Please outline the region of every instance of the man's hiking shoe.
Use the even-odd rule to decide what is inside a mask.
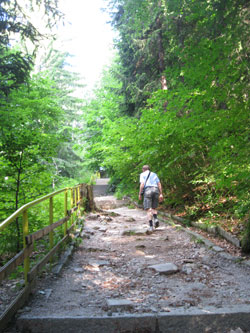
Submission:
[[[149,231],[152,232],[153,232],[153,222],[151,219],[149,222]]]
[[[156,228],[160,227],[159,226],[159,221],[157,217],[157,214],[156,217],[153,218],[154,222],[155,229]]]
[[[149,228],[146,232],[147,235],[149,235],[153,233],[153,223],[151,220],[149,223]]]

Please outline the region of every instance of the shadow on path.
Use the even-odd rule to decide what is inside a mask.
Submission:
[[[109,209],[86,216],[85,228],[82,234],[82,243],[75,252],[71,260],[57,278],[51,274],[40,280],[34,297],[18,319],[19,329],[34,332],[123,332],[182,332],[218,332],[229,333],[231,329],[241,328],[246,333],[250,325],[250,270],[218,253],[207,248],[201,243],[197,242],[177,226],[170,225],[162,221],[159,229],[150,234],[147,233],[146,213],[140,209],[124,207],[111,208],[116,199],[111,196]],[[176,266],[176,270],[169,270],[169,264]]]

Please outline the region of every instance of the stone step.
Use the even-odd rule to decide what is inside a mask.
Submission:
[[[106,210],[113,209],[125,206],[129,204],[129,200],[127,199],[118,200],[113,196],[102,196],[98,197],[95,197],[94,199],[95,205],[98,209],[102,209]]]
[[[199,309],[195,308],[183,309],[175,309],[170,312],[154,314],[119,314],[101,317],[70,317],[60,317],[56,316],[44,317],[31,317],[24,315],[18,318],[17,323],[18,328],[21,332],[40,333],[72,333],[88,333],[93,332],[98,333],[137,332],[180,333],[192,333],[209,332],[224,333],[239,329],[248,331],[250,326],[250,306],[245,305],[232,308],[209,308]]]
[[[93,187],[93,191],[94,197],[97,197],[109,195],[108,194],[109,183],[110,179],[108,178],[98,178],[97,180],[96,178],[96,183]]]
[[[108,185],[94,185],[93,188],[93,193],[94,197],[97,197],[106,196],[108,192]]]

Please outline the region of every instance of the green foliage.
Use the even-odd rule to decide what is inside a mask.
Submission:
[[[167,29],[164,10],[164,6],[161,1],[133,0],[125,1],[111,1],[110,5],[112,13],[112,25],[118,30],[120,37],[116,41],[116,46],[118,50],[121,64],[118,79],[122,82],[121,93],[124,97],[124,101],[120,106],[122,112],[130,116],[136,115],[140,114],[140,109],[145,106],[146,99],[150,96],[150,94],[161,86],[160,81],[164,69],[163,48],[166,41],[163,37],[162,32]]]
[[[68,178],[79,178],[84,175],[83,166],[83,155],[78,146],[82,140],[82,135],[81,130],[83,125],[80,118],[83,101],[74,95],[75,91],[80,91],[85,87],[80,82],[79,74],[72,72],[67,69],[67,60],[70,55],[67,53],[63,53],[55,50],[51,47],[44,55],[40,67],[42,77],[46,76],[53,80],[53,83],[57,90],[57,99],[60,106],[64,111],[64,118],[61,126],[58,126],[58,132],[62,135],[64,139],[58,147],[57,152],[53,159],[53,164],[56,170],[56,176]]]
[[[57,0],[28,0],[26,4],[20,5],[18,0],[9,1],[7,0],[1,0],[0,3],[0,83],[0,97],[1,99],[9,94],[11,90],[18,88],[23,83],[27,82],[33,65],[33,55],[25,54],[19,50],[13,49],[13,40],[28,40],[37,45],[43,36],[39,29],[32,24],[29,14],[38,9],[44,11],[44,19],[47,23],[48,27],[52,27],[58,19],[62,18],[64,16],[57,9]]]
[[[1,149],[0,160],[2,167],[0,171],[1,182],[0,191],[1,202],[2,202],[0,214],[1,218],[4,219],[24,204],[50,191],[53,177],[52,158],[61,139],[56,130],[59,123],[62,112],[58,105],[56,97],[56,91],[52,86],[50,81],[43,79],[34,79],[30,83],[29,87],[23,86],[17,91],[12,91],[4,104],[0,109],[0,117],[2,126],[0,132],[1,136],[0,145]],[[17,241],[17,249],[20,245],[21,233],[19,225],[19,221],[16,221],[15,232],[7,233],[6,238],[10,237],[9,246],[13,246],[13,242]]]
[[[88,143],[86,156],[96,168],[101,165],[107,168],[117,189],[118,196],[129,193],[136,197],[138,190],[139,173],[143,164],[148,164],[159,176],[163,185],[165,196],[165,204],[174,207],[181,206],[195,219],[202,216],[212,217],[222,215],[231,218],[237,216],[242,219],[248,214],[250,202],[249,154],[250,150],[249,131],[250,118],[249,113],[248,90],[247,42],[248,38],[247,21],[248,3],[244,1],[186,1],[182,0],[158,1],[146,1],[117,0],[110,2],[113,24],[119,34],[117,45],[118,57],[107,74],[96,96],[85,109],[88,127],[86,138]],[[160,80],[163,75],[166,79],[168,89],[160,89]],[[108,89],[110,83],[116,83],[115,88]]]
[[[241,247],[242,245],[242,251],[245,253],[250,253],[250,220],[249,218],[246,224],[246,231],[244,236],[242,240]]]
[[[108,143],[103,143],[103,130],[108,130],[111,124],[116,121],[117,118],[120,114],[119,105],[123,97],[119,95],[120,84],[113,76],[113,72],[117,71],[117,64],[113,65],[111,74],[108,70],[104,71],[101,87],[95,91],[96,97],[95,99],[88,101],[83,109],[84,119],[86,125],[84,129],[84,139],[78,147],[82,150],[83,144],[84,144],[85,167],[98,172],[106,153],[106,149],[108,149]],[[108,134],[113,136],[113,133]]]
[[[38,176],[34,174],[39,171],[48,170],[54,152],[60,141],[60,137],[57,133],[57,127],[60,123],[62,112],[58,105],[55,89],[52,87],[52,83],[44,79],[35,79],[31,82],[29,87],[24,86],[17,91],[12,92],[5,104],[0,108],[1,128],[1,159],[3,166],[1,171],[2,177],[8,177],[8,187],[11,188],[13,182],[15,183],[18,179],[18,175],[23,175],[19,181],[24,183],[29,188],[34,181],[38,192],[43,188],[43,183],[39,187],[39,182],[34,179]]]
[[[84,88],[80,83],[79,75],[66,69],[68,53],[62,53],[51,48],[45,52],[38,73],[30,76],[40,39],[49,37],[49,30],[46,36],[42,35],[38,27],[32,24],[30,18],[33,12],[38,10],[44,13],[44,24],[50,29],[63,15],[57,10],[57,0],[30,0],[21,6],[18,0],[8,1],[2,0],[0,4],[0,118],[1,125],[0,134],[0,219],[3,220],[24,204],[53,191],[54,187],[62,187],[63,183],[72,184],[81,183],[90,181],[91,175],[83,165],[83,154],[79,149],[82,138],[81,130],[82,126],[80,119],[82,100],[74,96],[75,91]],[[22,244],[21,218],[13,222],[5,231],[1,232],[0,253],[13,253],[19,250]],[[35,231],[48,224],[48,202],[30,210],[29,215],[30,230]],[[64,215],[63,202],[57,198],[54,203],[54,219],[59,219]],[[25,39],[33,43],[33,51],[28,48],[23,52]],[[55,238],[61,237],[62,230],[55,233]],[[9,41],[18,42],[19,47],[14,47]]]
[[[16,89],[22,84],[28,80],[33,62],[31,57],[27,55],[23,55],[20,51],[12,50],[7,50],[0,45],[0,95],[1,99],[6,98],[13,89]]]
[[[0,0],[0,44],[8,45],[12,34],[20,35],[22,39],[28,39],[35,43],[43,36],[39,30],[32,22],[30,18],[30,14],[35,11],[38,10],[42,11],[45,15],[44,14],[44,19],[46,23],[50,28],[55,24],[57,20],[63,17],[62,13],[59,12],[57,4],[57,0],[27,0],[25,5],[20,3],[18,0],[8,1],[10,0]]]

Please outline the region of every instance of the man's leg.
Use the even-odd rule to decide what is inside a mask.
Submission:
[[[157,228],[159,227],[159,221],[157,215],[157,210],[152,208],[149,208],[147,211],[147,215],[149,223],[150,228],[154,229],[153,228],[154,225],[156,229]]]
[[[158,190],[155,190],[152,200],[152,212],[153,220],[155,228],[158,228],[159,226],[159,221],[157,215],[157,209],[159,201],[158,202],[159,196]]]
[[[152,209],[153,220],[154,222],[155,228],[158,228],[159,226],[159,221],[157,215],[157,210],[156,209]]]
[[[149,222],[149,226],[152,231],[153,229],[153,215],[152,208],[149,208],[147,211],[147,217]]]
[[[153,207],[151,210],[153,215],[157,215],[157,209],[153,209]]]
[[[153,220],[152,203],[152,190],[147,188],[145,191],[144,200],[144,208],[147,212],[147,217],[149,222],[149,226],[151,231],[153,230]]]

